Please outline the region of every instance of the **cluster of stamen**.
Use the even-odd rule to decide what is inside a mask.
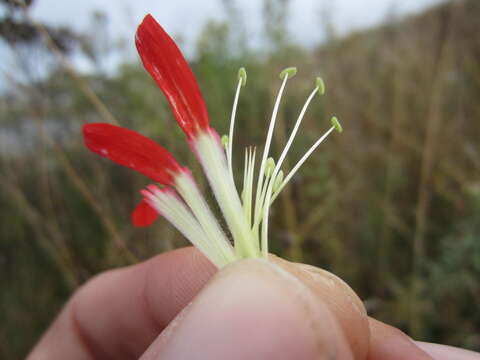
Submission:
[[[315,142],[286,175],[281,169],[283,163],[298,131],[310,103],[317,94],[322,95],[326,92],[322,78],[317,78],[315,86],[303,106],[286,144],[277,161],[269,156],[270,148],[281,99],[288,80],[296,74],[296,68],[288,68],[281,72],[282,83],[275,102],[257,175],[257,181],[255,185],[256,147],[245,148],[245,160],[243,182],[243,188],[239,196],[234,180],[232,155],[235,119],[241,88],[246,85],[247,76],[245,69],[241,68],[238,74],[238,82],[231,117],[229,135],[224,135],[221,140],[222,147],[218,146],[218,136],[213,129],[201,131],[191,140],[191,144],[205,172],[224,217],[233,240],[233,246],[209,207],[188,170],[184,169],[176,174],[172,185],[162,188],[151,186],[142,192],[151,206],[168,220],[215,264],[220,267],[241,258],[268,257],[268,223],[270,207],[282,190],[315,149],[324,141],[333,130],[342,131],[341,125],[335,117],[331,117],[331,127]]]
[[[325,86],[323,80],[318,77],[314,88],[307,99],[300,113],[284,148],[276,162],[269,155],[272,138],[281,99],[288,80],[296,74],[296,68],[292,67],[284,70],[280,73],[282,83],[276,99],[267,134],[259,169],[255,194],[253,190],[254,182],[256,148],[249,147],[245,149],[245,160],[243,182],[243,189],[241,193],[241,199],[245,217],[251,229],[254,240],[259,246],[261,256],[268,257],[268,223],[270,207],[286,185],[317,147],[335,130],[342,133],[342,128],[336,117],[331,118],[331,126],[308,150],[295,165],[286,176],[281,169],[283,163],[296,135],[310,103],[317,94],[325,95]],[[238,83],[233,105],[229,134],[222,137],[222,143],[225,149],[230,177],[233,182],[232,159],[233,138],[235,118],[241,87],[245,86],[247,77],[245,69],[241,68],[238,73]]]

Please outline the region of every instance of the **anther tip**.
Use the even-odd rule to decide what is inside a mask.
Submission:
[[[325,93],[325,84],[322,78],[321,77],[317,77],[316,80],[316,86],[320,95],[324,95]]]
[[[226,146],[228,143],[229,139],[228,135],[223,135],[221,138],[221,142],[223,146]]]
[[[331,119],[331,124],[339,133],[343,132],[343,128],[337,118],[338,117],[333,116]]]
[[[295,67],[288,67],[281,71],[280,75],[278,76],[283,80],[288,74],[288,78],[291,78],[295,76],[297,72],[297,68]]]
[[[247,79],[247,75],[246,71],[244,67],[241,67],[238,71],[238,80],[241,81],[241,86],[245,86],[246,84]]]
[[[268,178],[271,175],[275,167],[275,162],[273,158],[269,157],[266,162],[265,170],[265,174]]]
[[[271,157],[270,156],[267,160],[267,166],[271,166],[273,167],[275,166],[275,162],[273,158]]]

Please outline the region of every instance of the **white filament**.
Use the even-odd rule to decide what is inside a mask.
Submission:
[[[239,78],[234,100],[231,117],[230,124],[228,141],[228,145],[227,157],[228,167],[230,175],[233,180],[232,160],[232,156],[233,138],[235,118],[236,114],[239,96],[241,87],[242,87],[242,78]]]
[[[273,190],[277,177],[277,175],[285,158],[298,131],[300,125],[303,119],[307,109],[312,100],[319,90],[316,86],[307,99],[299,115],[285,147],[282,152],[276,165],[268,185],[268,189],[265,195],[262,194],[261,200],[263,204],[262,225],[261,246],[263,256],[268,256],[268,223],[269,211],[271,203],[271,198]],[[281,184],[278,189],[281,190]]]
[[[284,187],[295,174],[308,158],[316,149],[328,136],[335,128],[333,125],[324,135],[317,140],[303,156],[297,163],[285,178],[282,183],[277,190],[273,195],[271,202],[272,203],[273,202]]]
[[[249,148],[245,150],[245,161],[244,182],[242,194],[243,194],[243,203],[244,213],[248,223],[249,227],[251,227],[252,219],[252,206],[253,184],[255,164],[256,149]]]
[[[279,91],[276,99],[268,131],[265,145],[262,157],[258,178],[256,194],[255,211],[255,217],[256,219],[259,213],[260,215],[262,202],[259,196],[261,192],[262,188],[266,162],[268,155],[272,138],[274,128],[278,112],[280,101],[284,91],[289,75],[286,73]]]
[[[275,168],[274,174],[275,172],[274,178],[276,174],[280,169],[282,164],[288,152],[295,137],[299,127],[303,119],[307,109],[310,103],[318,91],[318,87],[316,87],[311,93],[307,99],[302,109],[289,138],[285,147],[281,154]]]

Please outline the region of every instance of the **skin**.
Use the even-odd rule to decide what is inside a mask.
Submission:
[[[314,359],[419,360],[436,359],[479,360],[480,356],[472,352],[434,344],[416,344],[400,330],[368,317],[360,299],[344,282],[330,273],[307,265],[291,263],[275,257],[265,260],[243,260],[230,265],[218,272],[206,258],[193,248],[184,248],[159,255],[143,263],[102,273],[88,282],[76,292],[28,356],[28,360],[57,359],[226,359]]]

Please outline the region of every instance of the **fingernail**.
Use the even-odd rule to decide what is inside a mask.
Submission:
[[[348,359],[352,358],[339,326],[332,314],[323,303],[314,298],[312,293],[295,277],[271,262],[256,259],[240,261],[231,265],[220,271],[194,301],[150,347],[141,359],[207,359],[211,360],[262,359]]]
[[[427,353],[432,356],[432,359],[444,359],[467,360],[480,360],[480,353],[475,352],[459,348],[438,344],[422,342],[415,341],[416,345],[420,348]]]

